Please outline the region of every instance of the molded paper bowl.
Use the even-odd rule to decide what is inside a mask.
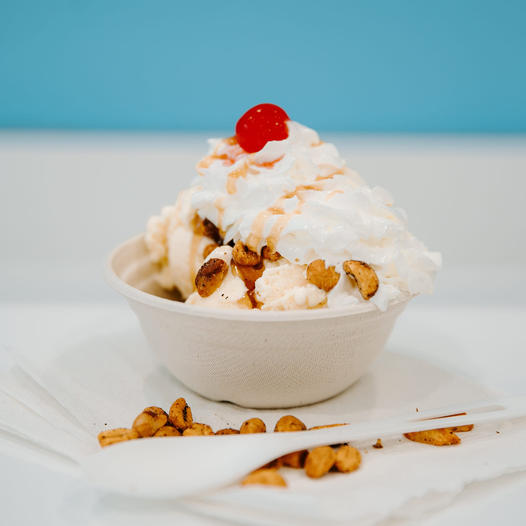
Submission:
[[[177,379],[199,394],[212,400],[225,401],[252,408],[279,408],[306,405],[327,399],[345,390],[363,375],[384,347],[397,317],[404,309],[410,298],[392,303],[384,313],[371,304],[335,309],[298,310],[294,311],[223,310],[204,308],[171,299],[169,294],[156,284],[154,277],[157,270],[149,259],[143,235],[131,239],[117,247],[110,256],[106,271],[108,283],[126,298],[135,313],[154,352]]]

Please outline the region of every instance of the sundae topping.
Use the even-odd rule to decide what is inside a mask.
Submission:
[[[334,288],[339,280],[340,274],[335,271],[335,266],[326,267],[324,261],[319,259],[310,263],[307,268],[307,280],[315,285],[319,288],[324,290],[327,292]]]
[[[379,281],[376,272],[367,264],[361,261],[348,260],[343,263],[343,269],[349,278],[355,281],[364,300],[368,300],[376,294],[379,286]]]
[[[210,238],[214,240],[216,244],[221,245],[223,241],[222,237],[218,229],[212,222],[205,218],[202,222],[201,234]]]
[[[334,145],[322,141],[314,130],[290,120],[284,111],[275,105],[263,104],[250,109],[237,123],[235,137],[210,140],[210,152],[197,165],[198,176],[191,187],[180,194],[176,204],[150,220],[145,238],[152,261],[159,265],[158,282],[165,288],[176,286],[187,302],[221,308],[260,308],[264,310],[280,310],[359,305],[368,300],[384,311],[390,302],[432,290],[434,276],[441,264],[440,254],[430,251],[408,231],[405,212],[395,206],[392,197],[382,188],[368,186],[357,173],[348,168]],[[200,269],[204,259],[222,258],[227,268],[217,262]],[[196,273],[203,289],[195,293]]]
[[[280,259],[281,255],[276,251],[271,250],[266,244],[262,249],[261,253],[263,258],[268,260],[274,262]]]
[[[199,270],[197,274],[195,282],[197,291],[201,297],[208,297],[219,287],[228,271],[228,266],[223,259],[216,258],[212,258],[207,260]]]
[[[239,144],[247,153],[254,153],[259,151],[270,141],[279,141],[288,138],[288,130],[286,124],[289,118],[285,111],[281,108],[273,104],[266,103],[255,106],[247,111],[238,121],[236,125],[236,137]]]
[[[211,243],[207,245],[206,245],[204,249],[203,250],[203,258],[205,259],[219,246],[215,243]]]
[[[235,263],[239,265],[254,266],[259,264],[261,260],[260,256],[255,252],[251,250],[240,241],[237,241],[233,249],[232,253],[232,257]]]

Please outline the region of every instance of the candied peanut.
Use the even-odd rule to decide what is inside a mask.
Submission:
[[[153,436],[158,437],[177,436],[181,436],[181,435],[180,431],[176,428],[175,427],[166,425],[166,426],[161,427]]]
[[[280,460],[282,465],[293,468],[300,469],[304,467],[305,461],[308,454],[308,450],[302,450],[300,451],[292,452],[277,459]]]
[[[467,432],[471,431],[474,427],[474,426],[475,425],[471,424],[469,425],[457,426],[445,428],[446,429],[452,432]],[[447,416],[451,417],[468,415],[467,414],[466,412],[462,412],[460,413],[452,414]]]
[[[183,431],[193,423],[192,411],[184,398],[179,398],[174,402],[170,408],[169,415],[169,420],[172,425],[176,427],[179,431]]]
[[[472,423],[471,425],[455,426],[456,427],[446,428],[452,432],[468,432],[473,430],[474,426]]]
[[[336,452],[329,446],[321,446],[310,451],[307,456],[305,463],[305,473],[311,478],[319,478],[327,474],[334,464],[336,459]]]
[[[199,423],[194,422],[182,432],[183,436],[196,436],[209,435],[213,435],[214,433],[211,427],[205,424]]]
[[[247,420],[241,425],[240,430],[240,434],[259,433],[266,433],[266,425],[261,419],[257,418],[252,418]]]
[[[341,445],[336,452],[336,456],[334,465],[338,471],[344,473],[348,473],[358,469],[361,463],[361,455],[359,451],[355,448],[348,445]]]
[[[361,294],[364,299],[368,300],[374,296],[378,289],[379,285],[379,281],[376,273],[370,265],[361,261],[353,260],[348,260],[343,263],[343,269],[346,273],[348,277],[356,283]]]
[[[203,221],[203,227],[204,235],[214,240],[218,244],[222,244],[223,240],[221,234],[219,230],[215,224],[209,220],[205,218]]]
[[[306,426],[302,421],[295,417],[291,415],[285,415],[279,419],[275,426],[274,431],[278,432],[301,431],[306,430]]]
[[[263,468],[255,471],[251,473],[242,481],[242,485],[247,485],[256,484],[278,486],[286,487],[287,485],[285,481],[281,475],[274,469],[270,468]]]
[[[454,445],[458,444],[462,441],[458,436],[449,429],[445,428],[437,429],[415,432],[405,433],[404,436],[412,441],[433,445],[437,446]]]
[[[205,259],[219,246],[215,243],[211,243],[211,244],[206,245],[203,251],[203,258]]]
[[[260,264],[261,258],[257,253],[252,251],[239,240],[235,244],[232,253],[232,257],[235,263],[239,265],[250,266],[254,266]]]
[[[195,283],[198,294],[202,297],[208,297],[221,285],[228,271],[228,266],[224,260],[219,258],[211,258],[202,265],[197,274],[195,279]]]
[[[320,259],[313,261],[308,265],[306,275],[308,281],[324,291],[328,292],[339,282],[340,274],[336,271],[334,266],[326,267],[325,262]]]
[[[260,468],[258,469],[278,469],[283,466],[282,456],[278,458],[273,460]]]
[[[105,447],[119,442],[131,440],[140,438],[140,437],[137,431],[133,429],[121,428],[116,428],[103,431],[98,435],[98,439],[101,447]]]
[[[168,422],[168,416],[163,409],[155,406],[151,406],[146,408],[137,416],[132,425],[132,428],[136,430],[141,437],[151,437],[162,427]]]
[[[262,248],[261,254],[263,258],[268,260],[274,262],[280,259],[281,257],[280,253],[271,249],[266,245]]]
[[[227,435],[240,434],[240,431],[236,429],[228,428],[223,428],[225,429],[221,429],[215,432],[215,435]]]

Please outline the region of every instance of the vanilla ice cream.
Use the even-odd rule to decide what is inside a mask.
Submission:
[[[259,308],[263,310],[283,310],[361,305],[368,300],[384,311],[390,302],[408,296],[432,291],[434,275],[441,265],[440,254],[430,251],[408,231],[405,212],[395,206],[388,192],[380,187],[369,187],[357,173],[348,168],[333,144],[322,142],[314,130],[289,120],[287,139],[268,141],[262,149],[254,153],[245,152],[234,138],[210,140],[210,152],[197,166],[198,175],[190,188],[180,193],[175,206],[166,208],[148,222],[146,241],[152,261],[159,265],[158,281],[165,288],[177,288],[188,303],[220,308]],[[196,291],[195,278],[204,262],[216,258],[223,259],[228,268],[221,283],[213,293],[203,297]],[[232,256],[232,244],[239,242],[253,258],[248,265]],[[367,296],[358,281],[374,277],[376,286]],[[310,265],[319,260],[316,268],[331,269],[325,278],[315,278]],[[261,256],[263,248],[276,256],[270,259]],[[212,230],[200,227],[203,219]],[[357,262],[354,268],[347,261]]]

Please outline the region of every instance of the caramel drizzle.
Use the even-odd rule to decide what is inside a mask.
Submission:
[[[282,160],[284,156],[285,155],[283,155],[278,158],[274,160],[265,162],[254,162],[253,164],[259,167],[267,168],[271,168],[275,166],[275,164]]]
[[[262,275],[265,269],[264,261],[262,261],[257,265],[252,267],[248,266],[239,265],[232,261],[231,266],[232,274],[241,278],[244,282],[247,289],[247,296],[250,301],[252,308],[261,308],[261,303],[257,301],[255,293],[255,283]]]
[[[275,250],[281,234],[284,229],[292,217],[299,214],[306,198],[301,193],[305,191],[320,191],[323,189],[318,185],[299,185],[291,192],[286,193],[279,199],[275,205],[259,213],[252,225],[251,232],[248,237],[246,243],[250,249],[256,251],[263,238],[263,232],[266,220],[273,215],[277,215],[281,216],[275,221],[267,238],[267,244],[271,250]],[[284,209],[278,205],[284,200],[292,198],[297,197],[299,201],[295,210],[289,213],[285,213]]]
[[[289,199],[295,197],[297,197],[300,201],[304,201],[304,197],[301,194],[301,192],[308,191],[320,191],[323,189],[318,185],[298,185],[294,190],[283,195],[283,199]]]
[[[204,170],[208,169],[214,161],[223,161],[224,166],[232,166],[241,156],[247,154],[238,144],[236,137],[235,136],[222,140],[228,147],[224,153],[218,155],[217,151],[221,145],[217,146],[213,153],[205,157],[199,161],[196,167],[199,174],[203,175]]]
[[[326,200],[330,200],[334,195],[338,194],[342,194],[344,193],[343,190],[334,190],[329,192],[326,198]]]
[[[344,175],[344,173],[345,173],[343,169],[338,169],[325,176],[317,176],[315,180],[318,181],[328,180],[333,179],[335,175]]]
[[[284,215],[285,213],[282,207],[273,206],[259,213],[253,223],[251,228],[251,232],[248,237],[246,243],[251,250],[256,251],[263,237],[263,232],[265,224],[268,218],[274,215]]]
[[[232,194],[236,193],[237,189],[236,180],[241,177],[244,178],[249,174],[259,174],[260,172],[251,167],[249,162],[245,161],[240,167],[230,172],[227,177],[226,189],[228,194]]]
[[[223,200],[221,196],[220,196],[215,200],[214,205],[216,208],[218,213],[217,218],[217,222],[216,226],[221,230],[222,226],[223,218],[225,210],[223,206],[222,205],[222,200]]]
[[[275,251],[280,238],[282,232],[292,218],[292,217],[301,213],[301,209],[305,201],[300,200],[295,210],[278,218],[272,227],[270,232],[267,238],[267,245],[271,250]]]

